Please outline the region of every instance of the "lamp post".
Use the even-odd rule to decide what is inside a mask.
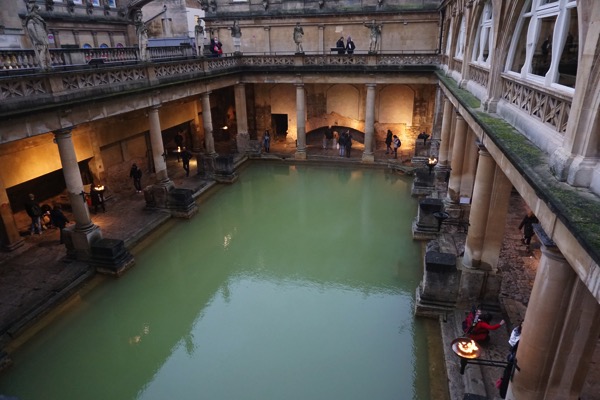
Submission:
[[[429,169],[429,175],[431,175],[433,168],[437,165],[438,161],[432,154],[431,157],[430,155],[427,162],[427,166]]]
[[[512,364],[511,377],[515,369],[519,369],[516,363],[516,359],[511,363],[503,361],[488,360],[478,358],[481,354],[481,350],[475,341],[466,337],[461,337],[453,340],[451,343],[451,347],[455,354],[459,356],[461,365],[460,374],[463,375],[467,364],[472,364],[505,368]]]

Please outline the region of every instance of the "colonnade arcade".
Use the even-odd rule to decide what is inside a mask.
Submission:
[[[433,137],[440,140],[436,179],[443,180],[449,172],[447,195],[443,200],[445,211],[455,216],[466,209],[469,216],[469,226],[463,255],[459,259],[460,280],[456,305],[464,306],[497,301],[500,289],[500,279],[497,266],[503,239],[511,192],[514,187],[541,222],[535,230],[542,249],[534,284],[527,308],[517,357],[519,369],[515,371],[507,397],[511,399],[540,399],[547,398],[576,399],[581,392],[600,333],[600,310],[598,285],[588,269],[593,264],[586,252],[558,218],[550,206],[541,199],[524,174],[511,163],[492,139],[477,123],[473,117],[442,84],[445,97],[439,136]]]

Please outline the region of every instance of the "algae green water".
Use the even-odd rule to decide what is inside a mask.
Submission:
[[[21,400],[45,399],[213,399],[301,399],[430,399],[427,343],[423,322],[413,317],[414,293],[422,275],[420,246],[411,239],[410,228],[416,209],[416,201],[410,197],[410,181],[382,170],[280,165],[259,162],[242,170],[239,181],[199,201],[200,212],[191,221],[177,221],[135,254],[137,265],[119,279],[109,279],[81,296],[81,300],[12,355],[14,366],[0,376],[0,394],[16,396]]]

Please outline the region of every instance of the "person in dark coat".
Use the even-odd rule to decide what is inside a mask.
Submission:
[[[523,238],[521,239],[522,243],[526,245],[526,249],[529,250],[530,246],[531,240],[534,234],[533,225],[539,223],[539,220],[535,216],[532,211],[529,211],[523,219],[520,224],[518,228],[519,230],[523,229]]]
[[[392,131],[388,129],[385,141],[386,147],[386,153],[384,154],[388,154],[392,152],[391,143],[392,145],[392,135],[393,135]]]
[[[343,54],[345,53],[345,49],[344,38],[343,35],[336,43],[336,47],[338,50],[338,54]]]
[[[338,142],[339,144],[339,155],[342,157],[344,157],[346,152],[346,140],[347,138],[345,132],[342,132],[340,135]]]
[[[64,235],[63,231],[69,221],[63,213],[60,205],[55,205],[53,209],[50,211],[50,215],[51,219],[53,225],[59,229],[60,233],[60,243],[63,244],[64,242]]]
[[[134,185],[137,193],[140,193],[142,190],[141,184],[142,172],[135,163],[133,163],[130,172],[130,177],[133,178]]]
[[[193,155],[192,154],[188,149],[184,148],[183,147],[183,151],[181,153],[181,157],[183,165],[183,167],[186,172],[186,177],[189,177],[189,173],[190,169],[189,165],[190,161]]]
[[[346,157],[349,158],[351,154],[352,142],[352,137],[350,131],[346,131],[346,135],[345,133],[346,138],[345,142],[346,152]]]
[[[34,194],[29,194],[28,199],[25,203],[25,208],[26,212],[31,219],[30,234],[32,235],[35,233],[42,234],[41,218],[42,214],[42,210],[40,206],[36,200]]]
[[[94,208],[94,214],[96,214],[97,213],[99,208],[102,208],[102,212],[106,212],[105,205],[104,194],[104,190],[103,186],[96,186],[92,185],[90,196],[91,196],[91,201],[92,205]]]
[[[222,44],[217,37],[214,37],[211,41],[210,46],[210,50],[212,54],[212,57],[219,57],[223,54],[222,48]]]
[[[350,36],[347,37],[346,48],[346,53],[350,55],[352,55],[355,49],[355,45]]]

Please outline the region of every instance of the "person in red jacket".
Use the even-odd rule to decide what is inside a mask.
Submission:
[[[468,334],[468,337],[476,341],[476,342],[481,343],[489,341],[489,334],[491,330],[496,330],[505,324],[505,320],[501,320],[500,323],[493,325],[490,324],[492,318],[491,314],[487,313],[481,316],[479,320],[471,330]]]

